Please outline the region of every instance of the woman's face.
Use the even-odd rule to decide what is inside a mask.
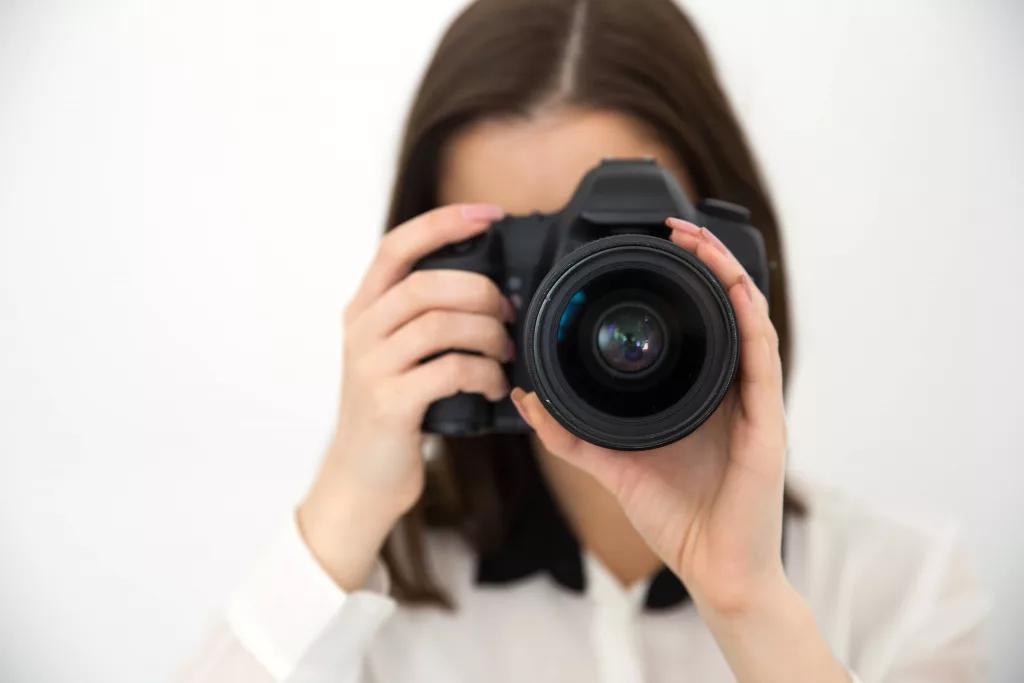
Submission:
[[[634,119],[614,112],[559,108],[524,119],[487,119],[468,126],[450,141],[443,156],[439,192],[440,204],[487,202],[498,204],[511,214],[526,214],[536,211],[551,213],[561,210],[571,198],[583,176],[606,157],[628,158],[651,157],[674,174],[686,193],[694,197],[689,177],[674,154],[643,125]],[[575,468],[560,459],[550,456],[534,442],[549,480],[579,482],[572,475]],[[598,497],[606,495],[588,478],[591,495]]]
[[[674,174],[688,194],[692,195],[688,176],[671,151],[657,140],[644,126],[632,118],[613,112],[572,109],[556,109],[525,119],[487,119],[471,125],[452,138],[443,155],[439,192],[440,203],[486,202],[498,204],[511,214],[524,214],[536,211],[551,213],[561,210],[570,199],[583,176],[606,157],[628,158],[651,157]]]

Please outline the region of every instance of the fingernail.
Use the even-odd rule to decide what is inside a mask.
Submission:
[[[507,350],[506,357],[509,362],[515,359],[515,346],[512,340],[510,338],[507,342]]]
[[[528,426],[533,427],[521,403],[522,399],[526,394],[521,388],[517,387],[512,390],[510,397],[513,404],[517,410],[520,416]]]
[[[505,211],[499,206],[491,204],[465,204],[461,206],[461,212],[464,218],[469,221],[492,222],[502,219],[505,215]]]
[[[507,297],[502,297],[500,305],[502,317],[506,323],[513,323],[516,319],[516,311],[515,307]]]
[[[754,301],[754,296],[753,285],[750,279],[747,275],[742,275],[741,280],[749,301],[752,302]]]
[[[701,228],[701,232],[706,239],[713,244],[724,254],[731,255],[731,253],[721,240],[706,228]]]
[[[700,228],[692,223],[683,220],[678,218],[673,217],[666,220],[666,224],[673,230],[678,230],[682,233],[697,236],[700,232]]]

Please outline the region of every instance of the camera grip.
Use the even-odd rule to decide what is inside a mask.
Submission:
[[[503,271],[504,257],[496,226],[501,225],[500,220],[486,232],[463,242],[446,246],[422,260],[415,266],[414,270],[447,269],[478,273],[498,283]],[[489,431],[493,425],[493,405],[482,394],[459,393],[437,401],[428,406],[422,425],[422,432],[450,436],[467,436]]]
[[[451,436],[461,436],[477,434],[484,431],[490,426],[492,419],[492,405],[483,395],[460,392],[452,396],[436,401],[429,406],[423,422],[423,432]]]

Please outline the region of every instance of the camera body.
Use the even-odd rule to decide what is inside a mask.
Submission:
[[[735,315],[720,283],[698,259],[670,242],[665,219],[675,216],[707,228],[723,242],[746,269],[754,283],[767,295],[769,274],[762,235],[750,225],[747,209],[722,201],[706,199],[693,206],[671,174],[651,160],[606,160],[585,175],[568,205],[560,213],[508,216],[494,223],[488,231],[469,240],[444,247],[418,263],[416,269],[453,269],[479,273],[493,280],[516,307],[517,316],[509,331],[517,349],[517,359],[505,366],[511,385],[537,391],[553,414],[571,430],[573,422],[545,393],[545,351],[538,346],[546,323],[561,344],[565,319],[574,302],[571,296],[559,311],[541,313],[559,284],[583,257],[626,248],[613,264],[596,267],[600,272],[633,266],[664,271],[665,265],[636,265],[650,256],[656,261],[671,256],[683,265],[666,267],[694,270],[703,288],[718,289],[712,303],[699,304],[700,315],[712,315],[711,309],[722,308],[724,319]],[[448,435],[525,432],[529,429],[508,399],[492,404],[479,395],[459,394],[432,404],[424,419],[424,432]],[[626,443],[616,439],[588,438],[595,442],[627,450],[657,446],[642,439]],[[582,406],[587,422],[617,421],[616,415]],[[646,426],[653,424],[648,416],[629,429],[642,437]],[[642,271],[634,275],[623,275],[626,288],[633,289],[629,282],[644,280]],[[662,297],[660,305],[672,316],[672,297]],[[642,386],[633,392],[631,401],[645,394]],[[728,379],[736,372],[734,358]],[[556,361],[550,373],[559,374]],[[610,381],[608,391],[617,390]],[[718,336],[729,337],[728,330]]]

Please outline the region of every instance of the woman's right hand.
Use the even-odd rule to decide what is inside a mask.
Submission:
[[[346,591],[362,587],[386,536],[400,516],[415,504],[422,492],[424,481],[421,424],[430,403],[458,392],[478,393],[495,402],[510,391],[501,364],[510,360],[514,351],[505,325],[514,319],[513,307],[491,280],[480,274],[450,270],[409,271],[415,263],[446,244],[460,242],[484,231],[504,214],[500,207],[483,204],[445,206],[425,213],[387,232],[357,293],[345,312],[344,367],[339,416],[335,433],[316,480],[297,511],[299,526],[310,550],[330,576]],[[481,354],[451,353],[423,361],[452,347]]]

